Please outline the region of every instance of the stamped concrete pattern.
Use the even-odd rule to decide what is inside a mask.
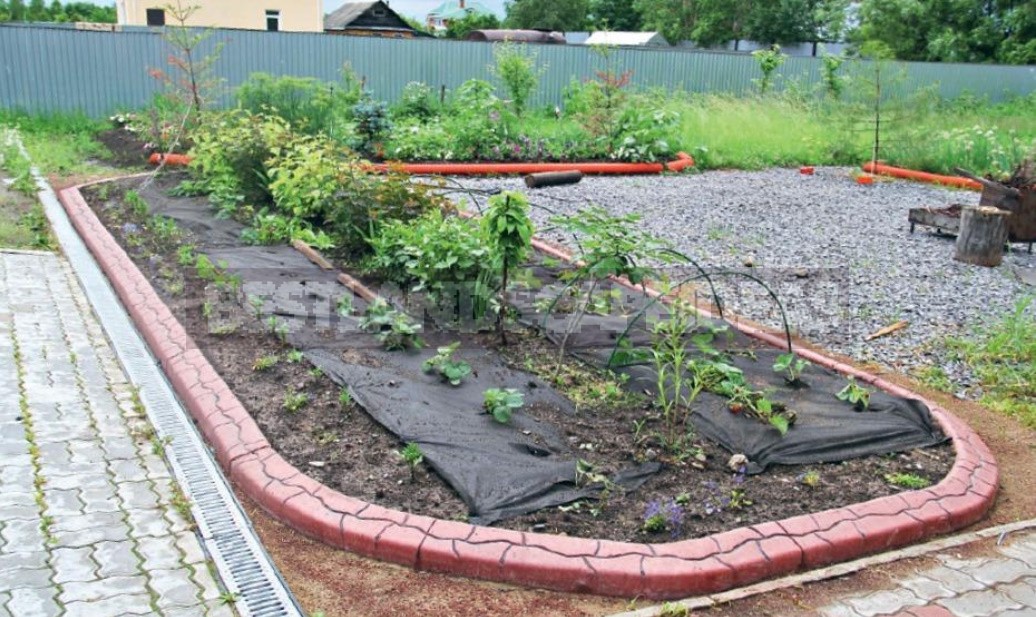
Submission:
[[[172,505],[179,494],[131,384],[126,379],[67,262],[58,255],[0,252],[0,616],[82,615],[92,617],[124,615],[234,615],[234,610],[220,599],[222,593],[190,523]]]
[[[943,554],[939,556],[940,566],[920,571],[900,582],[897,588],[849,596],[821,609],[818,613],[825,617],[1036,617],[1036,531],[1026,531],[1009,538],[988,555],[966,559]]]
[[[144,276],[100,222],[75,187],[59,194],[68,215],[103,270],[230,478],[275,518],[328,544],[416,568],[561,590],[661,599],[716,592],[771,577],[902,546],[980,520],[994,500],[999,480],[997,464],[981,439],[963,422],[926,400],[946,434],[954,441],[957,456],[952,471],[937,486],[836,509],[738,529],[705,538],[662,544],[602,541],[479,527],[391,510],[338,493],[304,475],[274,451],[251,416],[196,346]],[[855,375],[857,379],[897,395],[918,398],[914,393],[805,349],[800,354],[817,364]],[[740,326],[742,331],[766,341],[778,340],[770,334]]]

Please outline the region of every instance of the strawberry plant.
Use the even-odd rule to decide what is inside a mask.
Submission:
[[[491,388],[483,392],[484,399],[483,406],[486,413],[490,414],[497,422],[504,424],[509,422],[514,412],[524,406],[524,397],[522,393],[512,388],[501,389]]]
[[[447,382],[454,386],[459,386],[465,377],[472,373],[471,365],[464,361],[453,360],[453,355],[461,343],[456,342],[450,345],[438,348],[435,356],[424,361],[423,368],[425,373],[437,372],[443,381]]]
[[[870,400],[871,391],[857,384],[855,378],[851,376],[847,378],[847,385],[835,395],[840,400],[852,404],[857,411],[864,411],[868,409]]]

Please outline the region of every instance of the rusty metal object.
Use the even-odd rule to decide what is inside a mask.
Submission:
[[[1031,163],[1025,162],[1018,168],[1006,185],[986,178],[982,178],[958,168],[958,172],[981,183],[983,187],[980,199],[980,206],[997,208],[1013,213],[1008,220],[1008,242],[1036,243],[1036,178],[1031,177]]]

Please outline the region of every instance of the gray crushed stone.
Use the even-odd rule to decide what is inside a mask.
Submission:
[[[521,178],[464,179],[457,182],[473,190],[525,190],[533,203],[559,213],[572,213],[592,202],[617,215],[635,213],[643,216],[643,227],[711,269],[737,269],[764,278],[782,299],[794,331],[813,343],[861,361],[872,361],[906,373],[937,365],[964,389],[972,385],[973,378],[940,343],[947,336],[965,336],[1008,311],[1023,297],[1036,293],[1036,255],[1026,254],[1027,245],[1014,245],[1001,266],[989,269],[953,261],[954,240],[920,227],[911,235],[907,218],[908,209],[921,206],[978,205],[979,193],[883,179],[870,186],[856,184],[849,168],[818,168],[813,176],[801,175],[797,169],[772,169],[760,172],[722,171],[659,177],[587,177],[579,184],[528,191]],[[736,314],[774,327],[781,323],[773,302],[752,284],[726,282],[719,285],[726,307]],[[571,240],[545,228],[549,213],[534,207],[533,215],[545,238],[571,244]],[[864,337],[899,320],[909,320],[908,328],[869,342]]]

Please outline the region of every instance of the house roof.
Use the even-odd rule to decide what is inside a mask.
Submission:
[[[379,20],[388,15],[389,24],[377,26],[365,25],[364,28],[392,30],[400,29],[413,30],[407,23],[384,2],[380,0],[363,2],[346,2],[333,12],[327,15],[324,20],[324,30],[341,30],[349,27],[366,15],[372,8],[379,6],[388,13],[374,15],[373,20]],[[397,25],[390,24],[394,20]],[[370,17],[367,21],[371,21]]]
[[[369,9],[379,2],[372,1],[370,2],[348,2],[343,4],[337,9],[325,17],[324,25],[326,29],[339,29],[347,26]]]
[[[485,14],[493,15],[493,11],[480,2],[466,0],[462,9],[458,0],[446,0],[433,10],[429,12],[428,16],[446,19],[460,19],[470,13]]]
[[[668,42],[657,32],[621,32],[599,31],[592,34],[583,44],[590,45],[642,46],[668,46]]]

